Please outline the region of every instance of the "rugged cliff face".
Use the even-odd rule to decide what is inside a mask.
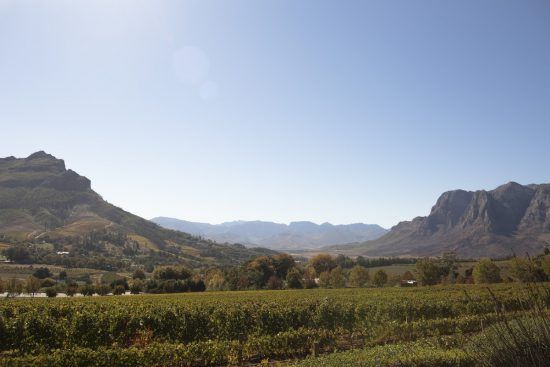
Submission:
[[[91,233],[102,233],[102,238],[116,238],[114,242],[103,240],[90,244],[98,254],[95,255],[131,261],[182,262],[192,266],[201,266],[211,264],[231,264],[246,260],[251,257],[273,252],[263,249],[247,249],[240,245],[223,245],[181,232],[165,229],[149,221],[127,212],[105,201],[102,197],[92,190],[90,180],[71,170],[66,169],[64,161],[41,151],[24,158],[9,157],[0,159],[0,239],[5,243],[23,246],[27,243],[47,242],[55,247],[64,246],[83,256],[91,256],[95,254],[78,248]]]
[[[510,182],[493,190],[472,192],[461,190],[450,191],[441,195],[427,217],[418,217],[410,221],[399,223],[386,235],[377,240],[351,245],[347,247],[340,246],[333,249],[351,254],[359,254],[375,256],[411,256],[438,255],[445,251],[452,250],[464,257],[479,257],[486,256],[497,257],[509,255],[513,253],[522,254],[526,252],[533,254],[540,252],[546,246],[550,246],[550,184],[524,186],[514,182]]]

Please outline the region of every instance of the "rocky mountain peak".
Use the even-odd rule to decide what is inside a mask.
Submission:
[[[427,217],[417,217],[411,221],[399,223],[386,235],[374,241],[366,242],[362,245],[357,245],[356,249],[364,248],[363,252],[355,250],[355,254],[371,256],[409,256],[440,255],[443,251],[452,250],[464,257],[500,257],[509,255],[513,252],[538,254],[544,247],[550,246],[550,184],[532,185],[522,185],[515,182],[510,182],[489,191],[483,190],[475,191],[455,190],[446,192],[441,195]]]

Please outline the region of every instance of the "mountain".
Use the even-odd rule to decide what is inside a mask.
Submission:
[[[97,267],[136,263],[183,263],[195,268],[212,264],[232,264],[246,260],[251,257],[274,252],[266,249],[248,249],[241,245],[223,245],[185,233],[166,229],[108,203],[92,190],[90,180],[65,167],[64,161],[41,151],[21,159],[10,157],[0,159],[0,242],[3,247],[20,247],[31,254],[27,262],[43,262],[63,265]],[[69,256],[56,254],[60,249],[69,252]]]
[[[384,256],[414,256],[439,255],[445,251],[455,251],[460,257],[502,257],[514,254],[523,255],[527,253],[533,255],[537,254],[550,244],[550,184],[532,185],[523,186],[513,181],[490,191],[481,190],[475,192],[460,190],[446,192],[440,196],[428,217],[418,217],[410,221],[402,222],[392,228],[387,234],[376,240],[346,246],[336,246],[326,249],[351,255]]]
[[[347,225],[334,225],[327,223],[319,225],[308,221],[293,222],[288,225],[264,221],[241,221],[227,222],[215,225],[206,223],[191,222],[172,218],[158,217],[151,220],[166,228],[179,230],[220,242],[242,243],[248,246],[260,246],[280,250],[315,249],[323,246],[369,240],[378,238],[388,232],[383,228],[377,225],[359,223]]]

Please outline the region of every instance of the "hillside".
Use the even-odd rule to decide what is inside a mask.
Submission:
[[[195,235],[199,235],[212,240],[223,242],[241,243],[248,246],[261,246],[277,250],[316,249],[324,246],[371,240],[378,238],[388,231],[377,225],[360,223],[345,225],[333,225],[329,223],[324,223],[320,225],[310,222],[293,222],[288,225],[264,221],[242,221],[226,222],[218,225],[185,221],[172,218],[158,217],[151,220],[166,228],[187,232]]]
[[[445,251],[455,251],[460,257],[503,257],[514,253],[519,255],[539,253],[545,246],[550,246],[550,184],[532,185],[525,186],[511,182],[490,191],[481,190],[475,192],[460,190],[450,191],[441,195],[428,217],[418,217],[410,221],[402,222],[392,228],[389,233],[377,240],[343,246],[332,246],[328,250],[353,255],[382,256],[413,256],[438,255]]]
[[[184,263],[195,268],[212,264],[232,264],[243,261],[251,257],[273,252],[265,249],[248,249],[240,245],[224,245],[199,238],[183,232],[168,230],[108,203],[92,190],[90,180],[65,167],[64,161],[43,152],[37,152],[24,159],[12,157],[0,159],[0,241],[4,246],[17,248],[28,254],[21,261],[30,262],[39,261],[52,264],[106,268],[133,264]],[[69,252],[61,255],[57,252]]]

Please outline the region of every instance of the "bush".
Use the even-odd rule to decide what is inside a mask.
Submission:
[[[89,284],[86,284],[80,288],[80,293],[85,296],[94,296],[92,295],[96,293],[95,287]]]
[[[143,282],[139,279],[135,279],[130,283],[130,287],[129,287],[131,294],[138,294],[143,291]]]
[[[108,285],[104,284],[100,284],[95,287],[96,289],[96,293],[101,296],[105,296],[109,294],[111,292],[111,288]]]
[[[70,297],[74,296],[78,291],[78,287],[77,284],[69,284],[67,287],[66,291],[66,295]]]
[[[53,287],[49,287],[45,289],[46,296],[50,298],[55,298],[57,295],[57,290]]]
[[[472,273],[475,283],[481,284],[484,283],[496,283],[501,281],[500,273],[500,269],[494,262],[489,259],[481,259],[475,266]]]
[[[282,282],[276,275],[272,275],[268,280],[266,284],[266,288],[271,290],[275,290],[283,288],[282,287]]]
[[[145,280],[146,278],[145,272],[141,269],[137,269],[133,272],[132,279],[134,279]]]
[[[113,295],[121,295],[125,294],[126,290],[124,286],[120,285],[118,285],[114,288],[113,293]]]
[[[302,275],[299,269],[295,267],[291,269],[290,269],[288,273],[287,272],[286,280],[287,288],[294,289],[299,289],[303,288]]]
[[[41,287],[46,288],[55,286],[57,282],[54,279],[50,278],[45,278],[41,283]]]
[[[355,265],[351,270],[349,276],[349,282],[350,286],[355,287],[362,287],[366,286],[369,280],[369,274],[368,270],[364,267],[359,265]]]
[[[528,285],[527,289],[528,299],[522,302],[525,308],[532,315],[525,317],[518,317],[510,319],[502,310],[504,305],[494,296],[495,308],[498,312],[499,322],[488,328],[481,334],[472,340],[469,350],[471,356],[482,367],[539,367],[547,366],[550,359],[550,318],[547,308],[547,303],[550,292],[548,288],[538,288]]]
[[[53,277],[53,275],[48,268],[44,267],[39,267],[33,274],[33,276],[39,279],[44,279]]]
[[[382,287],[383,286],[387,283],[388,279],[388,275],[387,274],[384,270],[380,269],[374,275],[373,280],[373,284],[378,287]]]

